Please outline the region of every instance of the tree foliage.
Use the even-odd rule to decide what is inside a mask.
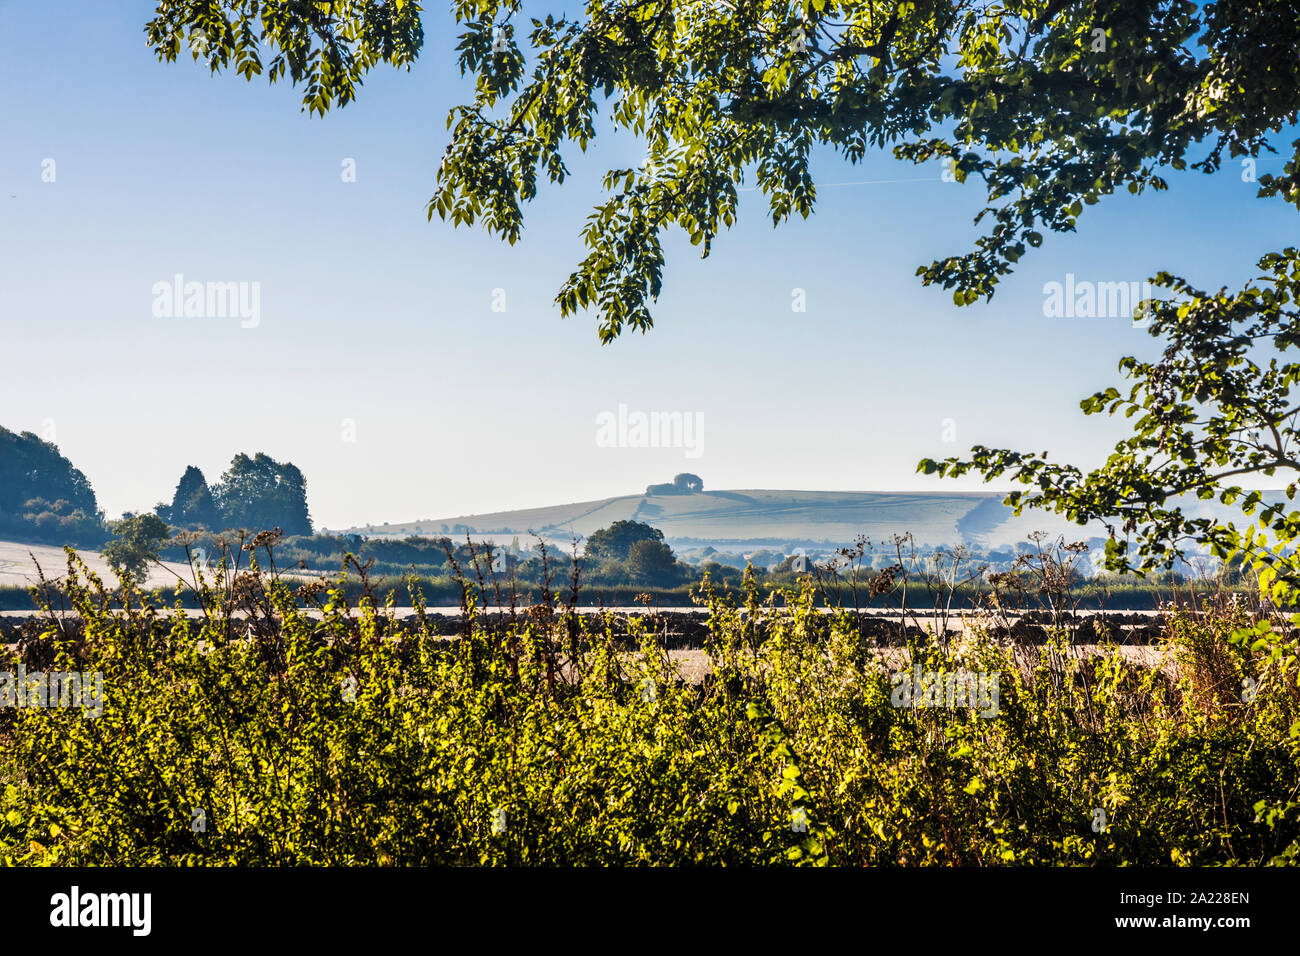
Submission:
[[[227,528],[241,528],[257,531],[281,528],[286,535],[311,535],[312,527],[306,500],[305,479],[299,469],[291,463],[279,463],[262,452],[252,457],[241,453],[236,455],[213,492],[218,505],[223,526]]]
[[[112,524],[111,529],[114,535],[102,552],[107,563],[122,580],[142,584],[147,577],[149,565],[159,560],[161,550],[169,538],[171,531],[167,524],[156,514],[129,516]]]
[[[459,46],[461,66],[478,78],[476,100],[452,111],[452,135],[430,210],[459,223],[477,220],[513,242],[522,226],[521,203],[535,196],[537,171],[556,183],[565,178],[562,150],[570,141],[584,148],[596,134],[596,114],[603,99],[615,124],[646,140],[647,168],[610,170],[604,181],[610,198],[596,208],[583,235],[590,252],[556,297],[565,314],[591,305],[600,312],[604,339],[652,323],[647,304],[661,291],[663,230],[678,225],[707,256],[716,235],[735,221],[738,189],[749,177],[766,197],[773,224],[812,212],[817,197],[809,161],[816,146],[830,147],[854,163],[881,146],[910,161],[950,160],[955,180],[982,179],[989,204],[978,216],[986,225],[975,249],[919,268],[923,281],[951,288],[958,305],[991,295],[998,280],[1048,231],[1072,231],[1085,206],[1116,190],[1165,189],[1159,167],[1184,168],[1194,143],[1209,147],[1192,165],[1207,171],[1218,169],[1224,156],[1256,155],[1268,148],[1267,135],[1295,117],[1300,62],[1294,54],[1300,30],[1288,5],[1115,0],[1108,2],[779,2],[592,3],[585,18],[533,18],[524,50],[511,29],[507,52],[492,54],[488,39],[495,23],[514,21],[513,5],[457,5],[468,26]]]
[[[633,546],[640,541],[662,542],[664,536],[662,531],[644,523],[631,520],[619,520],[607,527],[595,531],[588,537],[585,547],[585,554],[590,558],[597,560],[607,560],[626,561]]]
[[[671,548],[661,540],[642,539],[633,543],[628,550],[626,562],[629,571],[637,578],[652,584],[661,584],[670,583],[678,570],[677,560]]]
[[[16,514],[21,512],[29,500],[38,498],[50,501],[63,500],[71,508],[94,514],[98,509],[95,494],[85,475],[60,453],[55,445],[30,432],[17,434],[0,426],[0,514]]]
[[[1300,564],[1294,550],[1300,534],[1300,512],[1291,507],[1300,481],[1300,402],[1295,394],[1300,368],[1295,351],[1300,343],[1300,251],[1292,247],[1260,259],[1262,274],[1238,292],[1201,290],[1165,272],[1155,280],[1173,295],[1152,300],[1150,333],[1167,343],[1155,362],[1123,357],[1118,367],[1134,383],[1125,392],[1111,386],[1081,401],[1084,414],[1122,414],[1132,421],[1131,434],[1119,441],[1103,466],[1086,472],[1077,466],[1050,462],[1047,455],[975,446],[969,459],[923,460],[919,470],[949,476],[980,472],[988,481],[1005,476],[1033,490],[1011,492],[1006,501],[1017,509],[1045,507],[1081,523],[1102,520],[1111,532],[1107,550],[1109,569],[1147,571],[1171,565],[1187,544],[1205,546],[1225,562],[1253,562],[1271,598],[1284,607],[1300,603]],[[1187,506],[1195,501],[1216,499],[1239,508],[1245,525],[1188,515]],[[1285,489],[1273,495],[1243,487],[1242,478],[1285,479]]]
[[[353,100],[366,72],[381,63],[409,69],[424,43],[419,4],[405,0],[334,0],[330,2],[267,2],[263,0],[161,0],[145,29],[147,42],[161,61],[173,61],[187,53],[194,61],[203,61],[214,74],[230,71],[249,80],[264,74],[272,84],[287,77],[294,86],[303,88],[302,110],[323,116],[332,105],[344,106]]]
[[[84,474],[62,455],[54,444],[30,432],[15,433],[0,426],[0,534],[32,540],[99,546],[104,537],[103,521],[92,486]]]
[[[177,486],[170,506],[162,505],[156,509],[160,517],[176,526],[209,530],[217,530],[221,524],[216,502],[201,470],[193,465],[187,467]]]
[[[1161,167],[1215,172],[1226,158],[1255,157],[1275,149],[1270,136],[1294,121],[1300,96],[1300,25],[1290,4],[1237,0],[1198,4],[1183,0],[921,0],[917,2],[781,0],[593,0],[580,15],[525,16],[518,0],[454,0],[459,68],[476,81],[474,97],[447,116],[451,136],[427,211],[457,225],[477,223],[512,243],[522,234],[524,209],[544,180],[559,185],[568,177],[565,152],[590,146],[603,108],[615,128],[644,142],[647,159],[642,167],[609,169],[603,180],[608,197],[595,207],[582,233],[588,252],[556,295],[563,314],[596,308],[603,341],[652,324],[650,306],[662,289],[664,231],[678,226],[707,257],[718,234],[736,222],[739,189],[752,182],[765,197],[773,224],[813,213],[818,194],[809,163],[816,147],[830,148],[855,164],[876,149],[891,149],[900,160],[949,163],[955,181],[980,180],[987,198],[976,247],[919,267],[922,282],[951,289],[958,305],[991,296],[999,279],[1049,231],[1073,231],[1085,207],[1114,192],[1166,189]],[[260,73],[259,37],[278,52],[269,73],[306,84],[303,107],[321,112],[350,101],[364,71],[381,61],[408,66],[419,50],[418,3],[257,4],[254,0],[161,0],[147,37],[161,58],[176,59],[184,38],[206,30],[212,72]],[[1295,159],[1282,176],[1260,176],[1260,194],[1300,202]]]

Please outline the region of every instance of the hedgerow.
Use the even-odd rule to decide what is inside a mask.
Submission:
[[[1114,642],[1083,649],[1067,625],[1040,646],[992,636],[975,621],[962,632],[907,637],[907,648],[885,649],[844,614],[818,609],[812,582],[763,604],[754,585],[736,597],[702,586],[695,597],[709,609],[706,674],[689,680],[660,638],[652,608],[626,622],[580,614],[548,593],[541,604],[490,615],[480,611],[484,595],[464,580],[463,632],[441,638],[424,625],[425,599],[413,583],[414,627],[364,589],[354,602],[344,576],[303,586],[228,555],[215,574],[198,573],[199,616],[157,603],[131,586],[111,591],[70,552],[68,574],[57,590],[43,585],[44,624],[4,653],[0,670],[100,673],[105,688],[99,717],[72,706],[0,708],[0,859],[22,865],[753,865],[1260,864],[1293,862],[1299,846],[1300,704],[1295,633],[1286,620],[1222,605],[1167,614],[1155,666],[1132,660]],[[898,705],[898,673],[977,674],[996,679],[995,707]],[[269,554],[273,539],[263,535],[243,547]]]

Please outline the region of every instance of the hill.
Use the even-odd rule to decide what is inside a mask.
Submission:
[[[386,536],[471,534],[489,539],[536,534],[549,542],[567,543],[574,535],[584,536],[617,520],[639,520],[662,530],[667,540],[676,546],[773,545],[848,545],[861,534],[876,542],[910,532],[918,544],[935,546],[965,543],[987,548],[1014,546],[1035,529],[1080,538],[1104,535],[1102,528],[1083,529],[1054,516],[1039,514],[1016,517],[1001,501],[1001,493],[925,492],[849,492],[739,489],[679,494],[626,495],[554,506],[352,528],[351,533]]]

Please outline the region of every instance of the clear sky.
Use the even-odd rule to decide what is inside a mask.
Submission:
[[[1078,400],[1115,380],[1119,355],[1152,353],[1154,342],[1123,319],[1045,319],[1043,285],[1054,280],[1138,281],[1165,267],[1206,288],[1247,279],[1259,255],[1294,242],[1295,218],[1279,200],[1257,200],[1235,164],[1214,176],[1171,173],[1168,194],[1112,197],[1086,211],[1076,235],[1050,235],[989,302],[958,310],[944,290],[920,287],[916,266],[969,249],[981,188],[941,181],[938,166],[917,167],[874,154],[855,168],[828,154],[814,169],[823,186],[815,216],[773,230],[760,195],[749,193],[738,224],[703,262],[681,234],[672,235],[655,329],[600,346],[592,316],[561,319],[551,299],[582,253],[579,232],[606,168],[640,161],[638,144],[614,138],[570,159],[571,181],[542,191],[515,246],[425,217],[452,107],[469,96],[454,64],[451,14],[431,3],[422,58],[410,73],[385,68],[369,75],[356,102],[321,119],[302,114],[293,88],[209,73],[189,60],[160,65],[143,40],[150,2],[0,0],[0,322],[0,426],[48,434],[88,477],[110,517],[168,500],[186,465],[195,464],[214,482],[236,452],[265,452],[304,470],[313,519],[326,528],[501,510],[633,493],[684,470],[700,474],[706,487],[876,490],[973,488],[914,474],[916,460],[985,444],[1050,450],[1054,458],[1094,463],[1118,433],[1116,424],[1080,416]],[[179,273],[187,280],[259,283],[260,319],[158,317],[153,287]],[[629,411],[688,412],[703,421],[700,451],[598,445],[596,418],[625,404]],[[794,288],[806,292],[806,312],[791,311]],[[505,291],[505,312],[492,311],[496,289]],[[342,177],[345,160],[355,161],[356,182]]]

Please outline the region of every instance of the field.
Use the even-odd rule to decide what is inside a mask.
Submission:
[[[39,545],[0,540],[0,589],[29,587],[38,581],[38,568],[50,579],[62,578],[66,572],[67,559],[63,548],[46,545]],[[151,567],[146,582],[149,588],[170,587],[176,585],[179,574],[189,581],[193,575],[184,565],[165,561],[162,567]],[[100,576],[107,583],[116,583],[116,578],[100,554],[92,551],[78,551],[89,570]]]

